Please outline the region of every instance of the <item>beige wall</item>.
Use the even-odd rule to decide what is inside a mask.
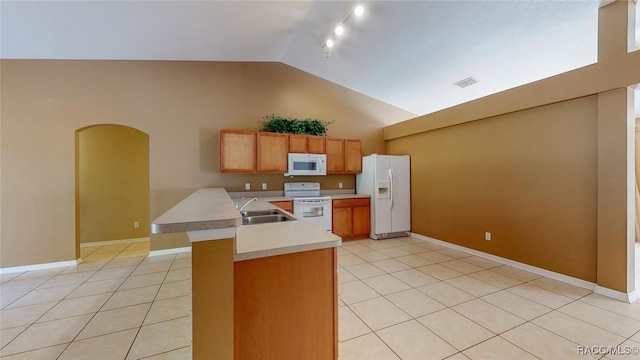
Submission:
[[[96,124],[117,124],[131,127],[149,134],[150,166],[150,218],[155,218],[198,188],[208,186],[222,186],[241,191],[247,176],[220,174],[218,167],[218,131],[223,128],[258,130],[263,115],[275,113],[284,116],[316,118],[335,121],[329,128],[329,136],[362,138],[364,153],[384,152],[383,127],[387,122],[408,119],[411,114],[279,63],[249,63],[118,61],[60,61],[2,60],[1,97],[2,216],[0,266],[7,267],[75,259],[74,160],[74,134],[77,129]],[[265,181],[280,189],[284,178],[277,175],[261,176],[252,174],[251,182],[257,184]],[[336,186],[338,181],[328,178],[325,187]],[[185,243],[183,238],[175,243],[168,239],[172,246]],[[350,184],[354,183],[353,176],[343,176]]]
[[[397,139],[388,143],[389,154],[411,154],[412,206],[412,231],[420,234],[590,281],[596,281],[596,145],[597,99],[591,96],[423,133]],[[485,232],[492,232],[492,241],[484,240]]]
[[[99,125],[86,128],[78,132],[77,165],[76,172],[78,176],[77,188],[79,219],[79,243],[148,237],[150,233],[149,206],[149,135],[129,127],[117,125]],[[133,222],[138,221],[139,228],[134,228]]]
[[[504,257],[595,283],[603,287],[626,293],[633,291],[633,229],[633,187],[629,187],[633,174],[633,117],[630,111],[630,87],[640,82],[640,52],[626,53],[628,11],[635,11],[633,2],[619,1],[599,9],[599,60],[596,64],[384,128],[388,153],[409,153],[412,158],[412,224],[414,232]],[[494,233],[491,241],[483,240],[485,230]]]

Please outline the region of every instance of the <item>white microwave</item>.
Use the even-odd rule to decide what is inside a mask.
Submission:
[[[322,176],[326,175],[326,154],[317,154],[295,153],[288,153],[288,173],[284,176]]]

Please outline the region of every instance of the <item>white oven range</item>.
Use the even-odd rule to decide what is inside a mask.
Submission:
[[[284,196],[293,198],[293,212],[295,216],[315,224],[328,231],[332,231],[332,200],[330,196],[320,196],[320,184],[317,182],[290,182],[284,184]]]

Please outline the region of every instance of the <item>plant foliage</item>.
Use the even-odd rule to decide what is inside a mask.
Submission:
[[[262,118],[266,120],[262,124],[260,131],[267,132],[302,134],[323,136],[327,136],[327,126],[334,122],[327,122],[316,119],[307,118],[303,119],[296,119],[288,117],[283,117],[272,114],[273,115],[267,115]]]

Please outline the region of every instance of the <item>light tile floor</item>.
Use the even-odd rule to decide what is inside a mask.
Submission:
[[[600,346],[618,347],[619,351],[640,349],[640,304],[627,304],[598,295],[586,290],[413,238],[402,238],[381,241],[365,240],[345,243],[338,251],[339,273],[339,348],[341,360],[430,359],[637,359],[639,355],[597,355]],[[134,243],[81,249],[84,263],[74,267],[0,275],[0,358],[10,360],[23,359],[191,359],[191,253],[148,258],[148,243]],[[579,354],[580,346],[587,355]]]
[[[344,243],[338,252],[340,305],[339,322],[340,359],[403,359],[594,359],[640,359],[640,303],[628,304],[595,294],[590,291],[478,257],[413,238],[403,238],[382,241],[366,240]],[[629,351],[629,355],[604,355],[602,346],[619,351]]]
[[[191,253],[149,257],[149,242],[81,248],[81,256],[84,261],[78,266],[0,275],[0,297],[1,301],[0,320],[0,358],[10,360],[23,359],[92,359],[191,359]]]

